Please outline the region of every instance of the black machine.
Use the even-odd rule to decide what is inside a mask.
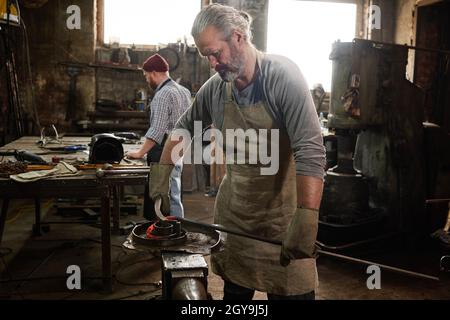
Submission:
[[[99,164],[104,163],[120,163],[124,156],[124,152],[121,139],[112,134],[102,133],[93,136],[90,144],[89,163]]]

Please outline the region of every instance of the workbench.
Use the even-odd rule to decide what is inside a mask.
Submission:
[[[3,201],[0,217],[0,244],[2,239],[10,199],[17,199],[30,198],[35,199],[35,212],[36,228],[40,230],[40,199],[44,198],[71,197],[75,196],[80,198],[97,197],[101,200],[101,213],[102,274],[104,289],[112,292],[111,244],[111,214],[113,222],[112,232],[119,232],[120,216],[120,207],[119,188],[132,185],[145,185],[148,181],[148,174],[129,174],[106,176],[98,179],[95,169],[81,170],[80,175],[69,177],[55,177],[27,183],[21,183],[5,178],[0,178],[0,197]],[[37,144],[39,137],[23,137],[0,148],[0,151],[16,150],[25,150],[40,155],[44,160],[51,162],[53,157],[57,157],[71,163],[68,158],[88,161],[89,149],[68,154],[59,154],[54,151],[44,155],[48,150],[40,148]],[[71,145],[88,145],[91,137],[63,137],[60,146]],[[123,144],[125,151],[140,149],[138,145],[132,145]],[[0,157],[0,161],[15,160],[14,157]],[[145,167],[145,162],[133,161],[133,165],[140,164]],[[59,146],[56,144],[48,144],[48,148]],[[111,209],[111,199],[114,203]]]

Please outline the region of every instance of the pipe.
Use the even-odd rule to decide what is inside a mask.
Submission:
[[[244,237],[264,242],[276,245],[282,245],[282,242],[278,240],[275,240],[249,234],[244,232],[233,230],[231,230],[223,226],[216,224],[210,224],[189,220],[184,218],[176,217],[176,220],[180,221],[183,224],[190,224],[212,231],[221,231],[226,233]]]
[[[148,174],[149,171],[146,169],[121,170],[117,170],[115,169],[109,170],[97,169],[96,171],[96,175],[98,178],[102,178],[106,176],[113,175],[133,174]]]
[[[427,199],[425,202],[426,204],[435,203],[449,202],[449,207],[450,205],[450,199]]]
[[[441,280],[437,277],[432,276],[399,268],[386,265],[380,264],[379,263],[361,259],[351,257],[322,250],[318,250],[319,253],[324,255],[333,257],[353,262],[366,265],[374,265],[378,266],[383,269],[389,270],[390,271],[407,275],[415,277],[427,279],[430,280],[439,281]]]
[[[320,249],[317,249],[317,253],[322,255],[329,256],[341,259],[366,265],[376,265],[384,269],[395,272],[407,275],[426,279],[431,280],[440,281],[439,277],[436,277],[399,268],[381,264],[374,262],[334,253]],[[236,230],[232,230],[220,225],[216,224],[209,224],[190,220],[183,218],[177,217],[173,217],[179,221],[183,224],[189,224],[197,226],[203,228],[207,230],[216,231],[221,231],[226,233],[240,236],[276,245],[282,245],[282,241],[257,236]],[[162,218],[162,220],[167,220],[167,217],[164,217],[159,209],[160,208],[161,200],[159,197],[155,202],[155,206],[156,212],[158,217]],[[316,243],[319,247],[324,244],[316,241]]]

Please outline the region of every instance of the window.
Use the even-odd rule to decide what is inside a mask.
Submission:
[[[311,88],[316,83],[321,83],[326,91],[330,91],[331,83],[331,61],[329,57],[333,43],[338,39],[343,42],[352,41],[355,36],[356,20],[356,4],[322,2],[314,1],[278,0],[269,2],[268,42],[267,47],[267,52],[285,55],[297,63]]]
[[[183,41],[185,37],[189,38],[192,25],[196,15],[200,10],[201,0],[129,0],[125,1],[117,0],[105,0],[104,9],[104,43],[118,42],[122,44],[161,44],[174,43],[179,40]]]

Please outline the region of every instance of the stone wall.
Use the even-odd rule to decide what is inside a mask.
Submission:
[[[55,124],[60,131],[75,132],[79,130],[76,122],[87,119],[88,111],[94,110],[96,100],[100,98],[113,100],[117,102],[132,101],[135,97],[136,90],[147,86],[141,71],[127,71],[99,68],[98,64],[105,61],[105,51],[111,57],[111,48],[107,48],[97,36],[101,36],[102,11],[97,9],[97,4],[101,0],[52,0],[38,7],[21,6],[22,19],[27,28],[31,61],[32,81],[35,91],[35,102],[38,115],[42,126]],[[186,48],[182,45],[177,47],[179,65],[170,75],[194,92],[211,76],[207,62],[200,58],[195,48]],[[26,67],[19,70],[21,83],[22,100],[27,113],[31,113],[30,82],[26,75]],[[81,18],[81,28],[72,30],[67,28],[67,21],[71,14],[66,12],[70,5],[76,5],[80,8]],[[137,57],[136,64],[141,64],[147,56],[153,54],[157,50],[141,50],[134,53]],[[25,65],[25,46],[17,48],[17,65]],[[70,94],[71,78],[68,74],[73,70],[78,71],[77,75],[72,77],[72,86],[76,85],[74,92]],[[3,109],[7,100],[5,94],[1,94],[0,101]],[[40,132],[38,127],[34,133]],[[100,26],[96,25],[99,20]]]
[[[22,18],[27,27],[29,40],[32,74],[32,79],[35,87],[36,105],[40,120],[42,125],[55,124],[62,130],[70,130],[73,122],[84,117],[88,108],[92,105],[95,98],[95,74],[92,68],[82,67],[76,81],[75,104],[71,107],[75,110],[69,110],[69,93],[70,79],[66,63],[88,64],[94,61],[95,55],[95,1],[89,0],[70,1],[66,0],[48,1],[41,8],[22,8]],[[81,30],[68,30],[66,20],[71,15],[67,13],[67,8],[74,4],[79,5],[81,16]]]

